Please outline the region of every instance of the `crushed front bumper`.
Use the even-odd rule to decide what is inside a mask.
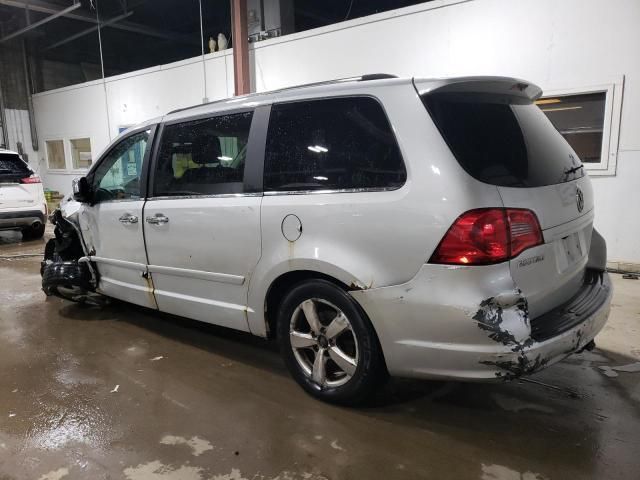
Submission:
[[[476,267],[459,267],[425,264],[411,282],[402,285],[349,292],[369,316],[380,340],[389,372],[397,376],[467,380],[484,380],[509,379],[536,372],[585,347],[603,327],[609,315],[612,290],[608,274],[587,271],[584,284],[571,300],[538,318],[530,319],[526,299],[513,283],[507,265],[499,265]]]

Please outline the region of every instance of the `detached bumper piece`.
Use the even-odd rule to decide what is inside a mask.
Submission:
[[[584,282],[580,290],[568,301],[543,315],[531,320],[531,336],[535,341],[540,342],[547,340],[565,332],[578,325],[599,310],[607,300],[611,288],[609,276],[605,273],[594,270],[586,270]]]
[[[104,303],[101,296],[94,291],[97,283],[95,274],[90,263],[82,260],[84,253],[76,230],[68,220],[62,217],[60,210],[56,210],[51,217],[52,222],[55,226],[54,234],[55,238],[51,239],[45,246],[44,259],[41,263],[42,289],[47,296],[57,296],[65,299],[83,303],[100,304]]]
[[[92,289],[91,281],[92,277],[87,263],[81,263],[74,261],[43,262],[42,269],[42,287],[45,294],[49,296],[53,295],[75,301],[82,301]]]

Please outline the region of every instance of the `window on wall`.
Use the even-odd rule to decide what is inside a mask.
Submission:
[[[92,165],[91,143],[89,138],[70,139],[72,164],[74,169],[87,169]]]
[[[591,175],[610,175],[615,174],[617,154],[618,136],[621,109],[622,87],[622,80],[614,83],[585,88],[545,91],[545,96],[535,102],[559,132],[572,147]]]
[[[66,168],[66,164],[64,148],[64,140],[49,140],[45,142],[46,144],[47,163],[49,169],[59,169],[61,170]]]
[[[572,147],[583,163],[600,163],[601,159],[606,97],[605,91],[595,93],[542,98],[536,102],[539,107]]]

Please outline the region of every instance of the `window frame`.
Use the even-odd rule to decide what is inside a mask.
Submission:
[[[148,176],[150,160],[150,156],[154,150],[157,137],[158,124],[149,124],[127,132],[125,136],[119,137],[109,146],[92,165],[85,176],[89,185],[93,185],[96,171],[100,165],[104,162],[111,152],[130,137],[143,132],[149,131],[149,136],[147,142],[147,147],[142,162],[142,168],[140,178],[140,193],[139,198],[116,199],[99,202],[92,202],[92,206],[98,203],[117,202],[121,202],[142,201],[146,199],[148,192]]]
[[[47,169],[47,173],[57,174],[64,173],[69,173],[68,155],[66,142],[64,137],[55,136],[43,138],[44,144],[45,157]],[[64,168],[52,168],[50,165],[50,161],[49,150],[47,146],[47,142],[62,142],[63,148]]]
[[[256,196],[262,196],[262,167],[264,159],[264,152],[266,141],[266,133],[271,107],[270,103],[254,107],[242,107],[211,112],[172,119],[162,122],[158,127],[156,138],[153,147],[153,155],[149,163],[146,196],[146,200],[169,200],[235,197]],[[249,133],[243,178],[244,192],[240,193],[229,193],[213,194],[157,196],[154,191],[155,178],[165,126],[181,124],[204,119],[208,119],[249,112],[253,112]]]
[[[344,193],[388,192],[399,190],[406,186],[409,179],[409,170],[401,146],[390,118],[383,102],[375,95],[363,93],[357,93],[353,94],[347,94],[329,95],[314,97],[297,98],[291,100],[275,101],[270,105],[273,107],[279,105],[337,99],[369,98],[375,101],[380,107],[387,121],[390,128],[390,132],[396,144],[406,175],[404,183],[396,187],[376,187],[356,188],[312,190],[294,190],[290,191],[268,190],[263,191],[263,196],[296,195],[325,194]],[[266,145],[268,138],[268,127],[265,133],[265,142],[262,160],[263,173],[266,154]],[[270,126],[271,118],[268,126]]]
[[[70,173],[84,173],[88,172],[91,168],[94,162],[94,152],[92,139],[90,135],[69,135],[65,140],[66,143],[68,143],[70,165],[68,165]],[[86,168],[74,168],[73,163],[73,145],[72,141],[76,140],[82,140],[87,138],[89,141],[91,154],[92,158],[92,162],[90,166]]]
[[[620,77],[596,84],[559,88],[551,88],[543,91],[543,95],[536,100],[555,97],[565,97],[584,94],[605,93],[604,125],[603,123],[602,144],[599,163],[583,163],[585,169],[590,176],[615,176],[617,169],[617,160],[618,154],[623,90],[624,86],[624,75]]]
[[[49,136],[43,138],[45,155],[46,171],[51,174],[76,174],[83,175],[90,171],[95,163],[94,158],[94,145],[92,136],[87,133],[82,133],[78,134]],[[91,145],[92,161],[92,165],[87,168],[73,168],[72,147],[71,140],[88,139]],[[50,163],[49,154],[46,143],[55,141],[62,141],[63,145],[64,163],[64,168],[51,168]]]

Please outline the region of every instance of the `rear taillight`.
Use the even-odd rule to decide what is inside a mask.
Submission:
[[[31,177],[26,177],[21,179],[20,182],[24,184],[32,184],[41,183],[41,181],[39,177],[37,176],[29,176]]]
[[[461,215],[454,223],[447,232],[429,261],[431,263],[465,265],[476,265],[500,263],[516,256],[526,249],[543,243],[542,234],[536,215],[531,210],[521,209],[486,208],[469,211]]]
[[[505,209],[509,223],[510,235],[510,258],[516,257],[523,251],[529,248],[542,244],[543,240],[542,232],[536,215],[531,210],[523,209]]]

